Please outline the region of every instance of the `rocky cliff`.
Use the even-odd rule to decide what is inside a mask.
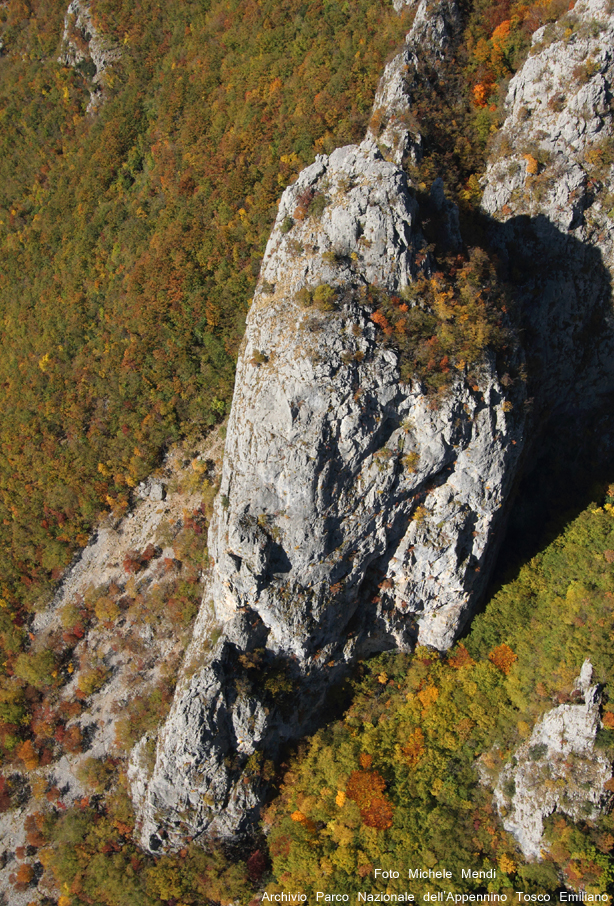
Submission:
[[[158,471],[134,489],[133,504],[128,512],[109,516],[98,524],[97,530],[60,583],[50,604],[35,616],[31,624],[32,642],[28,655],[34,663],[45,650],[56,650],[60,639],[71,650],[62,667],[64,683],[55,691],[55,705],[65,721],[56,725],[57,739],[66,741],[61,757],[52,761],[35,759],[26,772],[16,770],[10,774],[15,806],[0,813],[0,903],[10,902],[12,906],[26,906],[34,902],[31,889],[16,890],[11,879],[22,864],[32,866],[39,894],[54,897],[55,883],[51,872],[38,861],[35,849],[27,844],[27,826],[40,808],[40,790],[47,790],[49,804],[63,813],[80,802],[92,790],[92,767],[114,764],[132,745],[131,726],[138,708],[150,699],[168,695],[182,660],[190,628],[189,620],[178,619],[171,603],[178,598],[180,584],[189,582],[197,595],[203,544],[194,530],[203,519],[203,496],[212,491],[222,451],[221,439],[216,429],[204,444],[201,440],[198,453],[184,445],[172,448]]]
[[[121,52],[117,46],[97,29],[93,21],[90,5],[86,0],[71,0],[64,18],[64,31],[62,43],[62,52],[58,62],[79,69],[88,81],[90,96],[87,112],[92,114],[103,102],[104,75],[108,66],[120,58]]]
[[[588,407],[592,394],[612,390],[612,316],[611,293],[614,229],[611,194],[614,132],[612,102],[614,22],[608,2],[590,0],[576,4],[562,19],[535,32],[529,58],[510,83],[506,103],[507,116],[495,142],[484,180],[483,210],[500,226],[493,226],[494,243],[516,271],[515,282],[526,336],[525,343],[531,354],[538,387],[533,391],[550,406],[573,403],[580,409]]]
[[[387,67],[376,97],[372,126],[363,142],[317,158],[284,193],[264,259],[239,361],[221,485],[208,540],[213,565],[196,630],[169,719],[159,735],[155,767],[149,777],[141,759],[146,741],[133,753],[130,775],[145,847],[155,851],[206,833],[233,836],[254,822],[266,783],[267,761],[317,722],[329,688],[356,658],[390,648],[411,649],[417,642],[445,650],[458,634],[486,583],[527,439],[535,435],[545,412],[556,406],[586,405],[586,394],[611,388],[608,236],[604,196],[589,179],[574,183],[577,158],[559,159],[554,131],[585,97],[584,157],[594,135],[610,136],[608,14],[597,2],[575,6],[576,30],[546,47],[538,33],[533,54],[510,87],[509,116],[485,178],[484,215],[490,239],[509,275],[524,353],[507,320],[508,342],[503,361],[487,348],[473,369],[458,361],[444,391],[434,396],[387,339],[390,325],[378,315],[376,299],[386,296],[407,309],[427,310],[428,300],[411,289],[432,282],[434,265],[420,226],[420,208],[401,163],[420,159],[421,139],[411,120],[412,77],[423,60],[436,69],[458,29],[458,12],[448,2],[430,8],[420,3],[403,51]],[[538,84],[550,65],[540,54],[553,55],[570,77],[556,120],[536,103],[522,115],[516,99],[546,90]],[[446,249],[462,249],[457,215],[436,181],[427,204],[442,226]],[[532,155],[526,141],[552,145],[553,185],[537,193],[541,152]],[[577,71],[576,46],[580,41],[592,61],[585,76]],[[600,224],[599,233],[589,228],[588,209]],[[526,405],[525,372],[533,399]]]

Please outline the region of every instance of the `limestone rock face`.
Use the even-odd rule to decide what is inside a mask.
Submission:
[[[398,161],[399,149],[420,143],[414,138],[394,140],[395,154],[380,148],[371,132],[362,143],[317,158],[284,193],[265,255],[238,368],[221,484],[208,540],[214,564],[195,639],[186,659],[194,664],[179,686],[169,718],[159,737],[156,763],[149,783],[144,781],[136,752],[131,771],[134,796],[140,808],[143,844],[152,849],[179,846],[187,835],[236,833],[249,823],[259,802],[259,774],[249,766],[275,755],[284,741],[305,732],[316,723],[329,686],[355,657],[420,641],[443,649],[451,644],[486,579],[494,527],[510,488],[523,439],[523,406],[511,413],[493,360],[486,359],[476,383],[459,376],[436,408],[419,383],[402,382],[396,353],[385,345],[370,317],[367,289],[399,293],[428,265],[415,202]],[[401,56],[387,68],[375,102],[391,104],[388,129],[401,130],[400,105],[409,102],[397,77],[410,60],[418,60],[418,41],[436,58],[444,50],[451,5],[436,7],[434,29],[427,28],[423,2]],[[459,242],[458,225],[438,183],[433,192],[434,203],[448,219],[452,244]],[[221,639],[207,651],[207,634],[221,626]],[[291,682],[293,698],[284,689]]]
[[[510,83],[506,104],[508,115],[499,136],[486,174],[483,207],[488,213],[504,221],[519,214],[544,216],[562,232],[572,232],[576,238],[586,241],[602,233],[598,240],[607,262],[610,266],[614,224],[603,209],[601,188],[611,182],[612,169],[604,155],[613,133],[611,88],[614,71],[614,19],[606,0],[582,0],[556,24],[545,26],[535,32],[530,56]]]
[[[391,648],[410,649],[418,642],[444,650],[453,643],[487,580],[524,446],[550,408],[586,404],[586,394],[613,386],[607,240],[601,246],[565,226],[577,196],[570,190],[555,215],[547,194],[530,213],[512,192],[501,195],[508,167],[516,166],[514,99],[502,135],[509,137],[485,175],[484,214],[491,240],[511,272],[525,275],[514,283],[534,402],[532,416],[523,379],[499,379],[495,358],[486,356],[477,377],[457,376],[435,407],[419,381],[402,381],[398,357],[371,319],[370,292],[400,293],[430,267],[416,201],[400,163],[404,157],[420,158],[421,138],[410,126],[412,74],[419,65],[436,68],[457,25],[456,8],[445,1],[429,9],[421,2],[402,52],[386,69],[377,94],[371,127],[363,142],[317,158],[283,194],[246,327],[228,429],[221,486],[208,536],[212,568],[193,640],[167,723],[160,733],[152,776],[146,777],[138,749],[129,772],[145,848],[179,848],[188,836],[239,834],[254,822],[266,783],[267,765],[287,742],[311,730],[325,712],[327,691],[356,658]],[[430,210],[436,212],[448,249],[461,248],[458,214],[437,180],[431,190]],[[539,48],[516,78],[516,90],[546,76],[534,68]],[[578,35],[596,13],[598,0],[580,1]],[[557,54],[566,61],[572,42],[562,42]],[[517,372],[522,373],[522,352],[515,351]],[[524,171],[535,166],[522,156]],[[534,187],[525,171],[523,186]]]
[[[81,67],[90,80],[90,102],[87,109],[88,113],[92,112],[103,103],[102,84],[104,72],[109,65],[120,58],[121,52],[116,45],[100,33],[93,22],[89,3],[85,0],[71,0],[64,19],[64,31],[61,56],[58,61],[70,67]]]
[[[599,404],[599,399],[612,391],[614,351],[611,286],[614,265],[610,151],[614,128],[612,102],[614,18],[607,3],[596,0],[582,0],[557,23],[536,31],[528,61],[510,82],[506,104],[508,115],[498,136],[484,180],[483,210],[492,218],[494,240],[500,251],[523,275],[516,284],[523,322],[522,329],[533,360],[536,411],[545,405],[574,407],[579,413]],[[494,794],[505,828],[515,836],[525,856],[539,859],[547,845],[543,839],[543,820],[555,810],[581,821],[593,817],[609,803],[605,785],[611,776],[611,763],[593,747],[599,724],[600,693],[591,683],[592,667],[586,660],[576,686],[585,703],[558,706],[545,715],[501,775]]]
[[[540,397],[585,407],[590,395],[611,391],[613,358],[611,284],[614,263],[614,226],[611,190],[612,177],[611,146],[614,134],[612,87],[614,72],[614,18],[606,0],[582,0],[557,23],[540,28],[533,36],[533,45],[526,63],[510,82],[506,103],[508,115],[495,143],[484,179],[483,209],[493,220],[493,234],[503,256],[509,257],[511,267],[524,274],[517,287],[524,320],[523,328],[538,364]]]
[[[540,857],[547,844],[542,840],[544,819],[556,810],[576,820],[594,819],[612,797],[604,788],[612,773],[611,761],[594,750],[596,733],[601,724],[600,713],[601,694],[597,686],[591,685],[592,667],[587,659],[575,686],[585,701],[581,704],[566,704],[553,708],[535,726],[529,740],[516,751],[514,760],[502,772],[494,794],[494,801],[502,817],[505,829],[515,836],[526,858]]]

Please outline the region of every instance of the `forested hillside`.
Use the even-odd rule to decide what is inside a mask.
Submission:
[[[591,657],[598,681],[608,689],[612,681],[613,522],[612,496],[602,507],[592,504],[559,537],[496,593],[462,642],[443,659],[428,649],[418,649],[413,656],[385,655],[370,663],[356,689],[352,706],[344,718],[315,736],[290,766],[279,798],[271,806],[266,820],[272,825],[269,847],[277,880],[308,890],[320,889],[321,872],[333,888],[354,892],[364,889],[374,867],[387,865],[436,866],[451,870],[456,890],[552,892],[566,886],[594,893],[610,891],[614,876],[612,815],[575,822],[562,812],[546,820],[545,859],[541,864],[523,859],[492,804],[491,784],[542,715],[560,703],[579,701],[573,685],[585,658]],[[596,745],[610,760],[614,751],[612,701],[606,703]],[[461,868],[497,872],[490,881],[461,879]],[[412,892],[450,888],[449,881],[413,881]],[[573,789],[576,756],[568,756],[563,788]],[[389,892],[406,890],[405,878],[378,887]],[[536,784],[562,784],[546,772]],[[538,763],[541,753],[535,747],[530,756]]]
[[[408,888],[417,896],[435,890],[539,894],[582,888],[588,893],[614,892],[614,821],[609,813],[574,820],[561,812],[545,820],[545,860],[525,860],[492,803],[492,789],[502,768],[529,738],[536,722],[555,707],[580,700],[573,684],[586,657],[591,657],[597,682],[605,686],[603,725],[596,740],[596,754],[611,760],[614,755],[614,706],[607,694],[613,679],[614,487],[608,488],[606,499],[592,504],[495,594],[464,639],[445,656],[421,647],[412,655],[389,653],[360,665],[339,698],[352,703],[342,719],[328,724],[280,767],[278,791],[264,814],[266,837],[235,848],[207,851],[194,843],[173,855],[152,858],[139,851],[132,839],[134,822],[120,765],[107,762],[91,773],[92,798],[67,811],[39,806],[29,825],[27,841],[65,895],[60,906],[185,904],[249,902],[266,890],[270,896],[289,891],[331,890],[352,895],[359,891],[404,893],[408,880],[374,880],[374,868],[436,867],[452,872],[453,881],[413,880]],[[573,789],[583,757],[571,754],[564,760],[564,789]],[[538,763],[542,754],[537,745],[528,751],[537,771],[537,789],[558,782]],[[461,879],[461,869],[497,873],[488,879]],[[254,760],[253,771],[274,770]]]
[[[1,222],[4,407],[2,417],[2,547],[11,553],[4,580],[10,603],[35,604],[69,561],[76,545],[83,544],[94,515],[103,508],[125,509],[131,488],[151,470],[165,444],[182,433],[201,431],[223,415],[231,395],[234,360],[261,256],[281,189],[316,152],[353,139],[362,132],[383,61],[403,35],[403,23],[382,3],[332,4],[120,4],[103,2],[92,5],[96,21],[122,48],[121,61],[105,74],[107,101],[96,117],[85,116],[88,75],[57,64],[65,4],[11,3],[3,9]]]
[[[10,675],[27,636],[23,627],[29,611],[41,606],[100,511],[125,512],[132,488],[150,472],[169,443],[180,436],[196,437],[224,416],[231,397],[235,359],[249,303],[280,191],[315,154],[362,135],[384,60],[400,41],[406,24],[384,1],[353,3],[93,3],[92,12],[100,28],[121,50],[121,60],[104,73],[104,105],[94,116],[85,113],[89,98],[88,67],[67,68],[59,63],[66,3],[11,2],[0,7],[2,50],[0,58],[0,292],[3,402],[0,418],[0,544],[5,557],[2,583],[4,675]],[[8,751],[15,743],[15,723],[3,734]]]

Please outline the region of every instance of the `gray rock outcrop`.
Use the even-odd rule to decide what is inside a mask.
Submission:
[[[400,165],[408,156],[415,162],[420,158],[422,141],[417,125],[413,122],[411,96],[416,73],[425,66],[435,67],[445,59],[446,50],[460,31],[460,13],[454,0],[444,0],[431,6],[423,2],[418,3],[395,0],[395,10],[400,11],[405,5],[416,8],[414,20],[403,50],[387,64],[374,99],[372,119],[368,135],[376,140],[388,159]]]
[[[507,116],[495,142],[483,183],[482,209],[492,218],[494,243],[520,277],[517,292],[523,316],[522,328],[532,349],[542,400],[587,409],[593,396],[612,391],[614,354],[611,283],[614,266],[614,225],[611,189],[614,172],[611,149],[614,136],[612,89],[614,78],[614,18],[606,0],[581,0],[562,19],[535,32],[529,58],[510,83],[506,102]]]
[[[444,649],[451,645],[485,586],[526,439],[549,406],[576,403],[582,387],[577,375],[612,379],[599,337],[609,337],[608,276],[600,249],[562,228],[566,218],[549,219],[550,209],[514,216],[497,194],[503,157],[487,171],[484,200],[492,242],[513,272],[516,261],[532,276],[517,288],[535,403],[533,416],[528,414],[521,353],[513,347],[517,377],[500,380],[494,355],[487,353],[471,378],[460,369],[436,405],[418,379],[401,379],[399,357],[371,319],[370,291],[400,295],[431,267],[419,223],[419,208],[400,162],[420,155],[421,139],[410,123],[412,72],[423,57],[435,68],[457,26],[455,8],[444,2],[429,11],[422,2],[401,55],[388,66],[377,94],[372,124],[364,142],[318,157],[283,194],[250,312],[238,367],[220,490],[208,539],[212,568],[197,627],[169,718],[159,735],[155,767],[148,778],[137,750],[129,774],[146,849],[174,849],[204,833],[233,836],[254,823],[266,784],[267,759],[275,759],[286,742],[314,728],[325,708],[327,691],[354,659],[391,648],[411,649],[417,642]],[[445,228],[447,249],[461,247],[458,216],[436,180],[429,203]]]
[[[64,30],[61,54],[58,61],[72,68],[81,68],[89,81],[90,101],[87,109],[88,113],[94,112],[103,102],[103,94],[104,74],[109,65],[121,58],[121,50],[96,28],[93,21],[89,3],[85,0],[71,0],[64,19]]]
[[[513,410],[490,357],[471,380],[461,372],[435,407],[420,383],[400,381],[398,355],[381,341],[366,294],[370,286],[389,293],[399,293],[429,267],[419,226],[417,206],[397,157],[380,148],[372,131],[363,142],[317,158],[284,193],[266,252],[239,362],[220,491],[208,540],[214,564],[196,635],[186,660],[200,663],[180,684],[169,719],[160,734],[154,773],[146,784],[136,754],[130,774],[141,816],[143,844],[149,848],[174,847],[206,830],[228,836],[244,827],[259,805],[259,774],[248,766],[277,755],[280,745],[313,727],[329,686],[356,657],[393,647],[410,648],[418,641],[442,648],[449,647],[486,579],[489,545],[522,448],[523,406]],[[399,74],[432,33],[432,56],[442,54],[451,5],[435,9],[435,28],[425,28],[426,3],[420,5],[400,60],[387,67],[375,104],[390,103],[393,113],[386,128],[401,129]],[[213,650],[206,651],[206,636],[216,624],[223,633]],[[441,185],[435,186],[433,203],[446,206]],[[306,303],[307,293],[324,302],[324,311]],[[279,674],[293,685],[295,699],[289,699]],[[412,142],[394,141],[396,151]]]
[[[611,794],[605,790],[605,785],[612,775],[612,765],[608,758],[595,750],[595,737],[601,724],[600,715],[601,694],[597,685],[591,685],[593,667],[587,659],[575,686],[585,701],[581,704],[564,704],[553,708],[536,724],[528,741],[516,750],[513,760],[502,772],[494,793],[495,804],[502,818],[505,829],[515,837],[525,857],[540,858],[547,845],[543,838],[543,819],[556,811],[578,820],[594,819],[611,799]]]
[[[607,0],[580,0],[573,10],[555,24],[545,26],[534,32],[531,51],[526,63],[510,82],[506,103],[507,118],[497,138],[484,181],[483,210],[504,222],[521,214],[545,217],[563,233],[571,233],[583,242],[596,239],[608,266],[612,266],[613,221],[602,203],[609,193],[612,175],[610,144],[612,139],[612,84],[614,72],[614,20]]]

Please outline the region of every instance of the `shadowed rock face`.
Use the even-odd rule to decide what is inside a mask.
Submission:
[[[613,175],[611,145],[614,134],[612,100],[614,69],[614,18],[605,0],[584,0],[557,23],[540,29],[533,35],[533,45],[526,63],[510,82],[506,104],[508,116],[497,137],[484,180],[483,210],[501,225],[493,229],[493,243],[515,271],[516,290],[523,319],[524,345],[533,361],[538,393],[550,408],[561,404],[587,409],[596,395],[606,392],[612,385],[612,320],[611,283],[614,264],[614,224],[611,191]]]
[[[417,205],[400,164],[403,155],[419,155],[420,137],[409,133],[403,117],[411,105],[411,67],[406,80],[400,75],[423,56],[435,66],[458,22],[454,7],[442,3],[428,16],[422,3],[403,51],[387,68],[375,102],[386,107],[379,144],[371,131],[363,142],[317,158],[283,194],[246,327],[228,430],[222,482],[209,535],[212,572],[170,716],[159,737],[155,767],[148,778],[143,759],[144,741],[133,754],[130,777],[147,849],[175,848],[204,832],[232,837],[254,822],[264,790],[262,761],[276,757],[284,744],[315,727],[325,714],[326,692],[356,658],[391,648],[411,649],[417,641],[442,649],[449,647],[467,619],[487,580],[524,446],[550,407],[573,404],[611,383],[609,359],[599,353],[609,347],[609,277],[598,250],[547,216],[487,217],[487,232],[509,269],[518,304],[534,405],[530,415],[524,380],[500,382],[494,355],[486,355],[476,379],[459,374],[436,407],[418,381],[402,382],[397,354],[385,345],[369,315],[368,287],[396,294],[428,269]],[[450,249],[459,248],[458,217],[437,182],[430,193]],[[516,347],[511,353],[519,371],[524,354]]]

